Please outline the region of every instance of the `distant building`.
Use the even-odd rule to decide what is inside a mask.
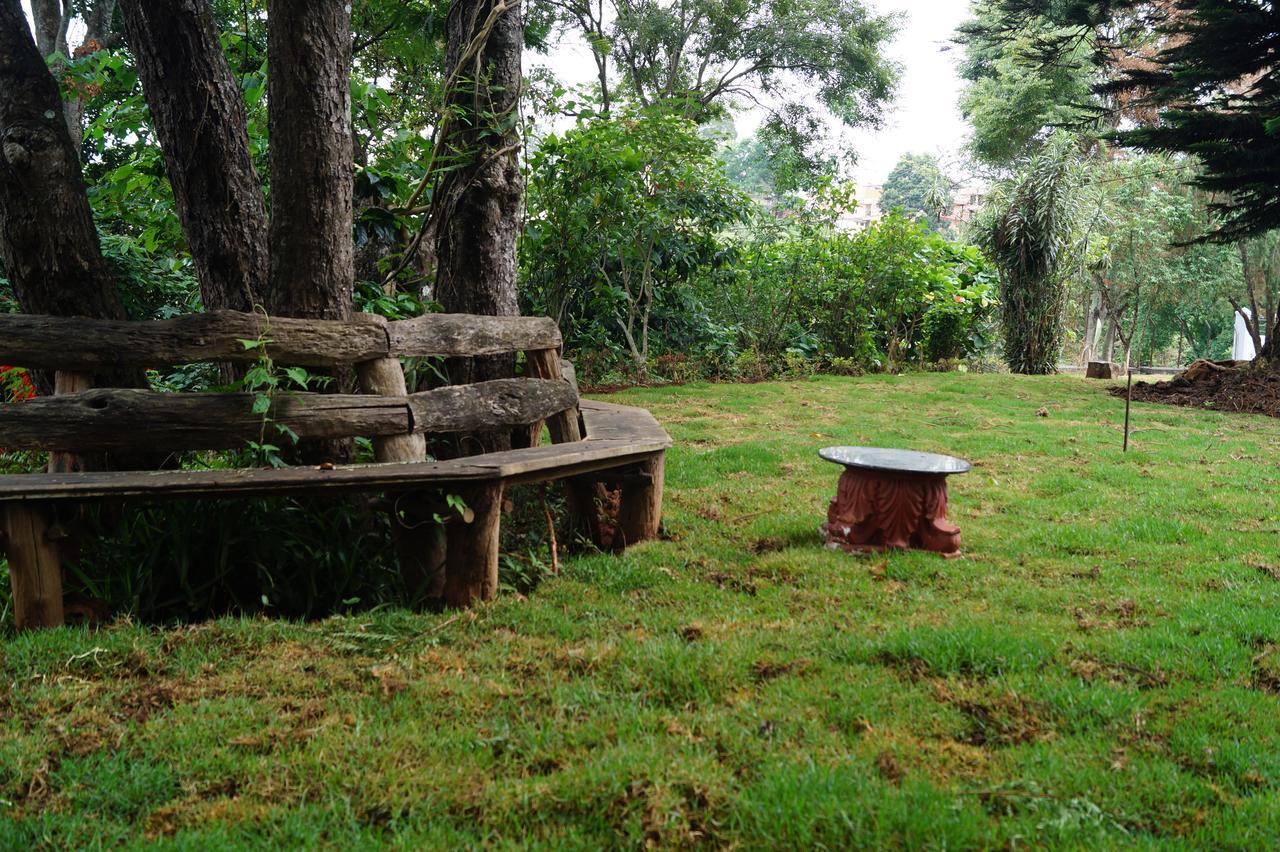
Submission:
[[[883,185],[874,184],[870,185],[859,184],[856,188],[856,199],[857,205],[854,210],[843,214],[838,218],[836,225],[840,230],[853,231],[862,231],[880,219],[885,214],[880,205],[884,189]]]
[[[942,216],[942,220],[957,229],[964,223],[971,222],[981,210],[987,197],[987,192],[985,188],[977,187],[963,187],[954,196],[951,213]]]

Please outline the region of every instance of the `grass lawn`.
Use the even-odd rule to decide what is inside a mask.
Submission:
[[[511,594],[469,614],[421,615],[392,610],[305,624],[233,619],[172,629],[62,630],[0,639],[0,849],[153,842],[187,849],[226,845],[539,845],[555,848],[658,844],[762,847],[1096,845],[1280,846],[1280,420],[1136,405],[1134,451],[1120,454],[1123,405],[1083,378],[926,374],[634,391],[613,399],[650,407],[677,440],[667,465],[667,537],[624,555],[575,558],[526,600]],[[834,443],[906,446],[967,456],[976,469],[951,481],[951,518],[963,528],[965,558],[948,561],[922,553],[860,558],[823,549],[818,530],[839,469],[816,458],[817,448]]]

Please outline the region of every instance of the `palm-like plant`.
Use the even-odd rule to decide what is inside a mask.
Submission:
[[[1006,362],[1013,373],[1046,374],[1055,372],[1063,335],[1062,316],[1069,278],[1080,270],[1087,242],[1081,227],[1088,201],[1086,169],[1073,138],[1062,133],[1052,138],[1008,180],[998,185],[976,227],[977,238],[1000,273],[1002,314]]]

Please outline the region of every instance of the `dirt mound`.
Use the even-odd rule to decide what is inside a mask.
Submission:
[[[1203,359],[1194,362],[1180,374],[1169,380],[1154,383],[1134,382],[1132,399],[1139,401],[1205,408],[1223,411],[1254,413],[1280,417],[1280,369],[1242,361],[1211,361]],[[1110,390],[1113,395],[1123,397],[1126,392],[1124,386]]]

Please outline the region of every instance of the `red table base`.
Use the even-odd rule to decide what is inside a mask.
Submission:
[[[839,481],[836,497],[831,501],[827,522],[822,528],[829,544],[853,551],[876,551],[894,548],[928,550],[950,557],[959,556],[960,529],[946,519],[948,500],[946,476],[937,474],[901,473],[853,468],[846,468]]]

